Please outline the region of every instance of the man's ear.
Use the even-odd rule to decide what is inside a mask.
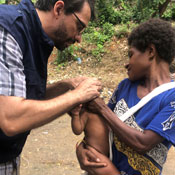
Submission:
[[[150,44],[147,49],[148,51],[149,57],[151,62],[153,60],[156,55],[156,49],[154,44]]]
[[[55,15],[57,19],[59,15],[64,12],[64,2],[60,0],[56,2],[53,8],[54,15]]]

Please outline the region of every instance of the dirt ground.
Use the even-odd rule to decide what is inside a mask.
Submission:
[[[75,146],[76,142],[80,140],[83,136],[83,134],[79,136],[74,135],[71,130],[71,124],[69,115],[64,115],[56,120],[44,126],[37,129],[33,130],[29,136],[22,153],[21,166],[21,175],[80,175],[82,171],[80,168],[76,158],[75,151]],[[52,55],[49,60],[48,73],[48,83],[52,83],[59,80],[67,78],[74,77],[82,75],[100,78],[103,84],[103,91],[101,96],[103,97],[106,103],[111,95],[114,89],[117,85],[123,78],[127,77],[125,71],[124,66],[127,61],[127,56],[126,58],[127,51],[126,40],[117,41],[112,42],[107,46],[108,50],[100,63],[98,63],[90,57],[81,57],[83,62],[79,65],[76,61],[68,63],[64,68],[57,67],[54,62],[56,55],[56,51],[53,51]],[[173,147],[168,154],[168,158],[166,164],[164,168],[163,175],[175,175],[175,167],[174,169],[175,161],[175,151]]]

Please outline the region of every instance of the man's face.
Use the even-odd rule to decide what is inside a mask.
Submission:
[[[52,38],[54,42],[56,48],[60,50],[63,50],[76,42],[81,42],[81,37],[82,33],[87,25],[90,19],[90,14],[91,16],[89,4],[86,2],[85,2],[81,11],[82,12],[75,12],[71,14],[67,15],[64,14],[59,20],[59,22],[54,31],[53,32],[53,36]]]

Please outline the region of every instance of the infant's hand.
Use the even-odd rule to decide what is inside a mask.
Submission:
[[[72,117],[81,115],[80,114],[80,112],[82,108],[82,104],[81,104],[77,106],[67,113]]]

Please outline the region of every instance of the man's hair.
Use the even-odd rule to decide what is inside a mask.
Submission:
[[[140,51],[143,52],[147,49],[150,44],[152,44],[154,45],[159,56],[159,57],[165,61],[170,64],[175,56],[175,30],[169,22],[156,18],[155,19],[151,19],[141,24],[132,31],[128,38],[128,45],[136,48]]]
[[[94,19],[95,17],[94,6],[95,0],[60,0],[61,1],[63,1],[65,6],[64,7],[65,14],[70,14],[74,12],[80,12],[85,2],[87,2],[89,4],[91,11],[91,19]],[[59,1],[59,0],[37,0],[37,2],[35,4],[35,8],[36,8],[43,11],[50,11],[54,6],[57,1]]]

